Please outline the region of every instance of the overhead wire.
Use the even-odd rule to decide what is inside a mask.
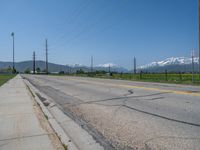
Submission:
[[[81,31],[72,37],[72,38],[65,41],[64,42],[63,44],[60,44],[59,48],[60,48],[64,46],[68,43],[72,41],[73,41],[78,38],[85,33],[86,33],[91,30],[96,26],[102,22],[104,20],[109,18],[105,18],[108,16],[106,12],[104,15],[100,17],[97,21],[93,23],[88,25],[86,28],[83,28],[85,29]],[[114,14],[115,14],[119,8],[115,8],[110,11]],[[114,25],[113,23],[112,27]],[[124,4],[123,6],[125,6]]]
[[[68,24],[68,25],[72,23],[74,19],[75,20],[78,16],[80,16],[81,13],[91,4],[92,0],[83,0],[81,4],[75,9],[74,9],[73,13],[66,18],[65,19],[64,23],[61,23],[59,26],[59,27],[64,26]],[[57,38],[55,38],[53,43],[51,44],[53,45],[59,40],[61,39],[59,38],[63,38],[61,37],[67,33],[63,33],[63,31],[61,34],[61,31],[58,31],[55,36]]]

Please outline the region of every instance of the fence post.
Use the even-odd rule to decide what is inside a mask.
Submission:
[[[182,73],[180,71],[179,74],[180,81],[182,81]]]
[[[142,79],[142,71],[140,71],[140,79]]]
[[[168,74],[166,69],[165,72],[165,80],[168,81]]]
[[[122,80],[122,76],[123,72],[120,73],[120,77]]]

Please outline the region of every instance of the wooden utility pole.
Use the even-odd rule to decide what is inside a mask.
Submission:
[[[192,83],[194,83],[194,51],[191,51],[192,63]]]
[[[13,38],[13,73],[15,73],[15,53],[14,49],[15,47],[15,43],[14,32],[12,32],[11,35]]]
[[[200,0],[198,2],[198,17],[199,31],[198,30],[199,37],[199,79],[200,77]]]
[[[33,53],[33,74],[35,74],[35,50]]]
[[[93,72],[93,56],[91,56],[91,72]]]
[[[110,64],[109,65],[109,76],[111,72]]]
[[[46,74],[48,74],[48,49],[47,38],[46,40],[46,45],[45,43],[46,47]]]
[[[137,71],[136,68],[136,57],[134,57],[134,73],[135,75]]]

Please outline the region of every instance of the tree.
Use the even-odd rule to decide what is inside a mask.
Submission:
[[[78,71],[77,69],[76,74],[84,74],[85,72],[81,69],[79,70]]]
[[[24,72],[24,73],[29,74],[30,74],[30,69],[28,67]]]
[[[41,71],[41,70],[38,66],[36,69],[37,73],[40,73]]]
[[[64,74],[65,72],[64,71],[60,71],[59,74]]]
[[[13,69],[9,66],[10,67],[6,68],[6,72],[11,73],[13,72]]]

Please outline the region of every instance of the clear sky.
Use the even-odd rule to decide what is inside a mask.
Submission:
[[[173,56],[175,57],[184,56],[189,57],[191,49],[195,49],[197,55],[198,41],[198,9],[197,0],[0,0],[0,61],[12,61],[12,41],[11,32],[15,32],[16,50],[16,61],[31,60],[33,51],[36,51],[36,59],[45,60],[45,38],[48,38],[49,54],[49,58],[50,62],[62,64],[73,64],[77,63],[89,65],[91,54],[94,58],[94,65],[102,64],[110,62],[130,69],[133,63],[133,58],[135,55],[139,66],[153,61],[160,60]]]

